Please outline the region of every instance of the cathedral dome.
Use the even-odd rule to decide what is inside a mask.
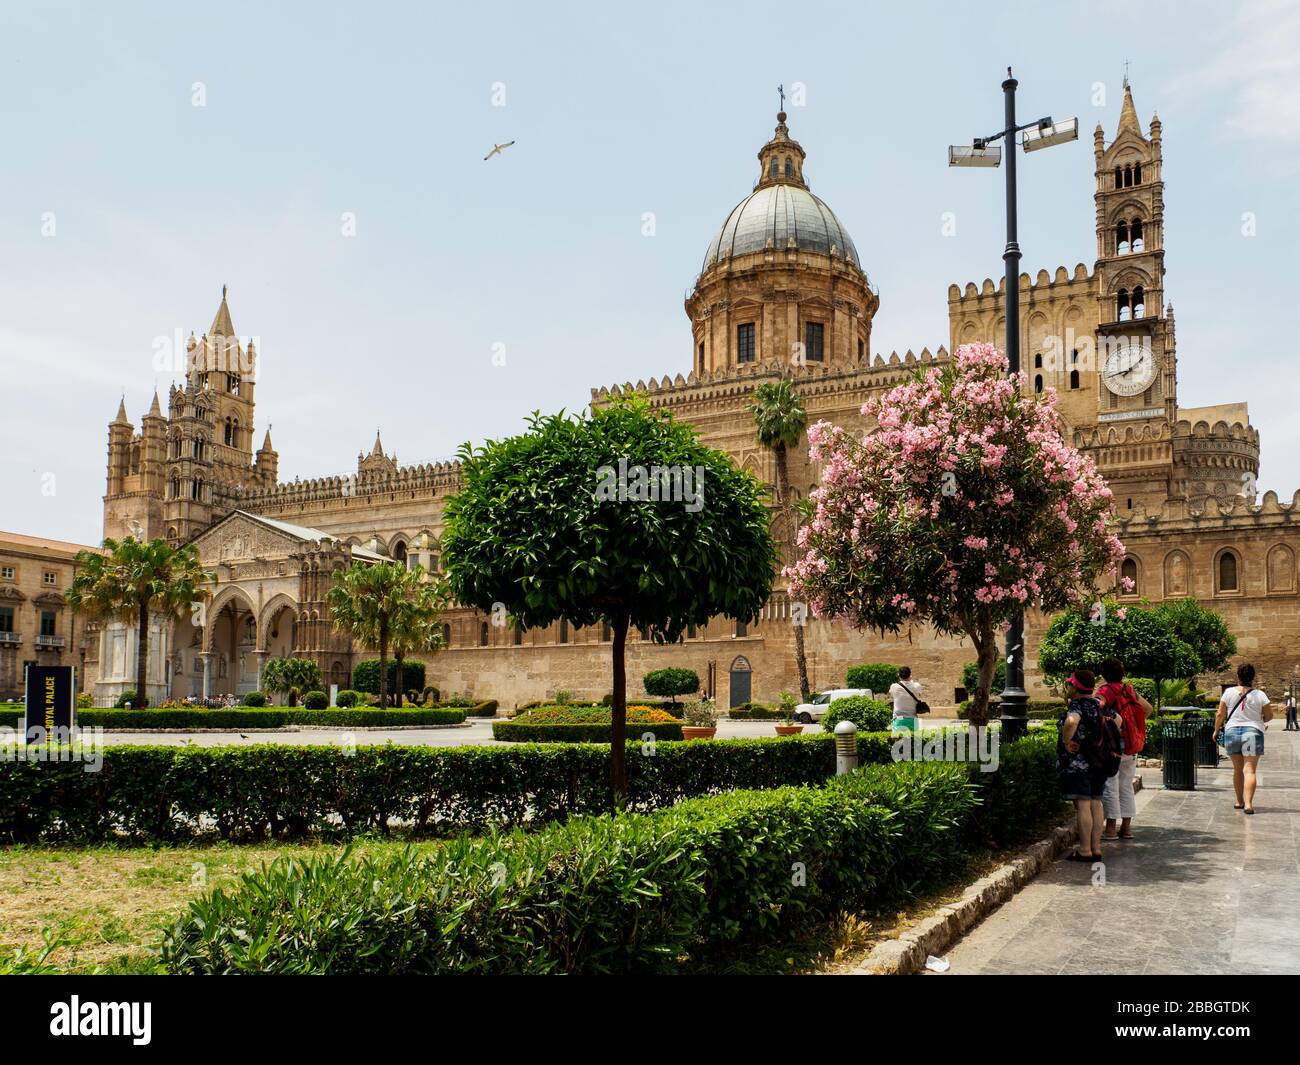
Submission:
[[[710,244],[702,268],[706,270],[720,259],[770,250],[800,249],[844,258],[860,269],[861,265],[853,241],[833,211],[819,198],[799,184],[782,182],[762,185],[733,208]]]

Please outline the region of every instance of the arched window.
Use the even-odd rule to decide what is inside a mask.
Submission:
[[[230,417],[226,417],[224,424],[223,438],[224,444],[228,446],[232,445],[232,425]]]
[[[1078,369],[1072,369],[1069,378],[1069,388],[1072,390],[1077,390],[1081,387],[1080,380],[1080,375]]]
[[[1131,310],[1128,290],[1122,288],[1118,290],[1116,299],[1117,315],[1117,320],[1122,321],[1128,321],[1131,317]]]
[[[174,499],[178,499],[180,494],[179,487],[179,479],[177,474],[173,472],[170,482],[170,489],[169,498]]]
[[[1116,249],[1118,255],[1128,254],[1130,248],[1130,243],[1129,228],[1126,221],[1121,220],[1116,227]]]
[[[1239,559],[1233,550],[1225,550],[1219,557],[1216,569],[1216,592],[1234,592],[1239,591]]]
[[[1043,378],[1041,374],[1036,374],[1034,380],[1034,390],[1036,394],[1041,394],[1043,390]]]
[[[1114,188],[1118,188],[1122,187],[1122,171],[1120,167],[1115,167],[1114,172]]]
[[[406,542],[398,541],[394,546],[393,551],[393,556],[394,560],[405,565],[408,559],[408,554]]]
[[[1141,162],[1134,164],[1133,171],[1133,179],[1132,183],[1135,185],[1140,185],[1142,181]]]
[[[1133,170],[1132,165],[1125,167],[1124,176],[1124,186],[1129,187],[1133,185]]]
[[[1131,558],[1126,558],[1121,565],[1121,594],[1134,595],[1139,594],[1138,577],[1138,569],[1136,561]],[[1132,583],[1131,587],[1127,584],[1130,580]]]
[[[775,156],[770,160],[769,173],[769,178],[775,180],[778,175],[778,160]]]
[[[233,447],[241,447],[241,438],[239,421],[237,417],[233,421],[232,428],[231,443]]]
[[[480,624],[479,643],[480,647],[486,647],[489,643],[489,634],[488,623],[485,621]]]
[[[1043,357],[1041,353],[1035,355],[1034,360],[1034,365],[1035,369],[1041,369],[1043,366]]]
[[[231,394],[235,396],[241,395],[240,394],[241,381],[239,375],[229,375],[229,385]]]
[[[1136,253],[1142,251],[1144,246],[1143,241],[1143,225],[1141,219],[1134,218],[1129,227],[1131,246],[1131,250]]]
[[[1142,286],[1138,286],[1133,290],[1132,301],[1132,317],[1135,319],[1141,318],[1145,316],[1144,298],[1144,290]]]
[[[785,177],[792,178],[794,173],[792,161],[789,157],[785,157]]]
[[[444,623],[442,626],[442,635],[444,648],[450,647],[452,643],[452,631],[450,623]]]

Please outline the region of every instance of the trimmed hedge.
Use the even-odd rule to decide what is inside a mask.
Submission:
[[[447,725],[463,723],[466,715],[460,710],[431,708],[402,709],[338,708],[311,709],[296,707],[229,707],[212,709],[195,708],[128,710],[99,709],[78,711],[77,719],[79,726],[126,730],[155,729],[220,729],[281,728],[296,725],[329,725],[341,727],[377,727],[397,725]]]
[[[261,691],[253,691],[244,696],[243,701],[243,705],[254,708],[265,707],[267,703],[267,698]]]
[[[390,830],[390,821],[415,836],[536,825],[608,810],[608,746],[564,744],[443,747],[363,745],[350,752],[336,745],[257,745],[234,747],[160,746],[107,746],[99,772],[85,772],[81,762],[0,761],[0,841],[33,843],[71,840],[144,844],[212,836],[238,841]],[[835,772],[834,740],[819,736],[687,743],[657,743],[650,753],[638,742],[628,744],[629,810],[650,811],[689,797],[737,789],[822,783]],[[865,759],[889,760],[888,735],[859,745]]]
[[[610,743],[612,738],[611,711],[605,708],[568,704],[543,706],[521,713],[511,720],[493,723],[494,739],[510,742]],[[665,709],[637,704],[627,708],[628,739],[639,739],[647,733],[652,733],[657,741],[682,739],[682,721]]]
[[[708,967],[767,945],[783,944],[839,913],[880,910],[936,885],[960,871],[986,838],[1015,838],[1029,822],[1059,809],[1053,749],[1030,737],[1002,751],[1002,771],[985,775],[966,765],[916,763],[867,768],[818,788],[788,787],[694,799],[651,815],[582,817],[539,833],[460,838],[442,847],[358,858],[346,855],[299,861],[283,860],[192,903],[162,939],[161,962],[172,973],[644,973]]]
[[[491,718],[496,716],[499,704],[497,700],[485,700],[470,707],[465,710],[466,715],[472,717],[478,717]]]
[[[1029,720],[1057,720],[1063,715],[1065,707],[1064,701],[1058,700],[1031,700],[1027,706],[1026,714]],[[967,699],[958,706],[958,718],[963,720],[968,717],[971,700]],[[1000,712],[998,701],[990,701],[989,708],[990,721],[996,720]]]
[[[849,667],[846,672],[845,687],[871,690],[875,694],[887,692],[891,685],[899,681],[899,670],[897,666],[883,663],[869,663]]]
[[[741,720],[785,720],[788,715],[778,708],[768,705],[750,702],[727,711],[727,716],[732,719]]]
[[[834,700],[820,721],[824,732],[831,733],[840,721],[852,720],[860,732],[874,732],[889,731],[892,720],[892,704],[884,701],[863,696],[848,696]]]

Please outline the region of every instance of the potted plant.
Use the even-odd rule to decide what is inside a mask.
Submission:
[[[704,739],[711,739],[715,737],[717,729],[717,712],[714,703],[707,698],[699,701],[686,704],[683,714],[684,724],[682,728],[683,740]]]
[[[778,736],[789,736],[796,735],[802,732],[804,726],[795,722],[794,717],[797,700],[794,695],[788,692],[782,692],[779,697],[778,706],[783,715],[783,722],[774,726]]]

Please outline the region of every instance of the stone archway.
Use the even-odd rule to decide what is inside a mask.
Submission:
[[[203,627],[201,657],[203,672],[202,692],[205,697],[242,696],[256,689],[260,672],[255,652],[258,646],[258,613],[249,594],[237,585],[230,585],[217,592],[207,610]]]

